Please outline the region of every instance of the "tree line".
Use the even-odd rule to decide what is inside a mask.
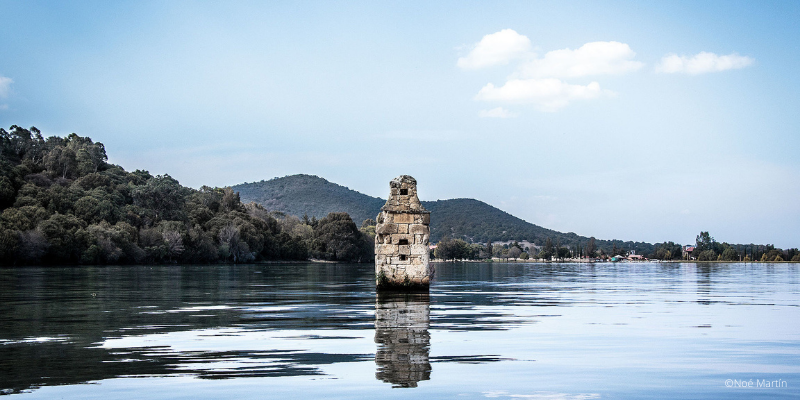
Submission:
[[[186,188],[169,175],[154,175],[142,170],[128,172],[118,165],[110,164],[103,144],[73,133],[65,137],[52,136],[45,139],[36,127],[27,129],[14,125],[7,131],[0,127],[0,263],[8,265],[43,264],[229,263],[257,262],[267,260],[303,260],[314,258],[335,261],[366,262],[374,260],[373,239],[367,226],[362,231],[346,213],[331,213],[322,218],[301,218],[270,211],[255,203],[244,204],[232,189],[203,186],[199,189]]]
[[[725,242],[720,243],[710,236],[709,231],[702,231],[696,238],[694,249],[689,256],[700,261],[758,261],[763,262],[800,261],[800,251],[796,248],[792,248],[785,250],[778,248],[770,244],[766,245],[746,244],[729,244]]]
[[[594,236],[587,241],[562,245],[558,239],[547,238],[543,246],[533,248],[524,246],[517,242],[505,244],[494,244],[490,241],[485,244],[471,243],[461,239],[454,239],[445,237],[437,245],[430,257],[445,260],[484,260],[493,258],[508,259],[519,259],[562,260],[573,258],[607,259],[611,257],[627,256],[632,252],[623,245],[618,246],[617,241],[612,241],[611,251],[599,247]],[[693,251],[687,255],[683,246],[670,241],[655,245],[651,253],[639,254],[649,259],[668,260],[679,260],[688,259],[702,261],[747,261],[772,262],[789,261],[800,262],[800,250],[793,248],[785,250],[777,248],[773,245],[737,244],[719,243],[705,231],[697,236]]]
[[[560,244],[559,238],[555,242],[550,238],[546,239],[544,245],[539,248],[530,246],[525,246],[516,241],[505,244],[494,244],[490,241],[485,245],[477,243],[469,243],[461,239],[453,239],[445,237],[438,243],[431,256],[443,260],[481,260],[494,258],[505,259],[518,259],[522,260],[535,259],[550,260],[554,259],[561,260],[580,256],[594,257],[604,251],[597,249],[594,238],[590,238],[586,245],[576,244],[564,246]]]

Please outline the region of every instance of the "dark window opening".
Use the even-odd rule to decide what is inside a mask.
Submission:
[[[409,244],[408,239],[399,239],[398,244],[399,245],[407,245]]]
[[[400,189],[400,195],[408,195],[408,189]]]
[[[406,255],[400,255],[399,257],[401,258],[398,258],[402,261],[405,261],[406,259]]]

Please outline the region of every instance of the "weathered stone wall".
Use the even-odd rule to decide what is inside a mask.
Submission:
[[[430,212],[421,205],[417,195],[416,180],[408,175],[403,175],[390,182],[390,195],[377,218],[375,242],[376,268],[376,280],[379,288],[402,287],[428,287],[434,271],[429,263]]]

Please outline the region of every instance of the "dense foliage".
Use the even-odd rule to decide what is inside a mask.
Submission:
[[[92,264],[248,262],[266,260],[301,260],[313,257],[338,261],[370,261],[373,256],[370,235],[360,231],[347,214],[332,214],[319,220],[299,218],[269,211],[256,203],[243,204],[238,194],[229,188],[213,188],[205,186],[197,190],[185,187],[168,175],[152,175],[146,171],[127,172],[119,166],[107,163],[107,156],[103,144],[77,135],[44,138],[39,130],[12,126],[9,131],[0,128],[0,261],[6,265],[29,264]]]
[[[460,239],[451,239],[446,237],[438,242],[433,254],[436,259],[445,260],[472,260],[489,258],[490,254],[486,250],[485,246],[478,244],[472,244]]]

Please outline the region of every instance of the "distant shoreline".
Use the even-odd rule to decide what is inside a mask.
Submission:
[[[721,263],[730,264],[773,264],[777,263],[786,264],[800,264],[798,261],[728,261],[717,260],[711,261],[685,260],[655,260],[633,261],[596,261],[573,259],[568,259],[561,261],[533,260],[501,260],[497,261],[483,260],[444,260],[436,259],[430,261],[433,263],[518,263],[522,264],[527,263],[531,264],[536,263],[552,263],[556,264],[573,263],[598,264],[633,264],[656,263],[684,263],[707,264],[717,264]]]

